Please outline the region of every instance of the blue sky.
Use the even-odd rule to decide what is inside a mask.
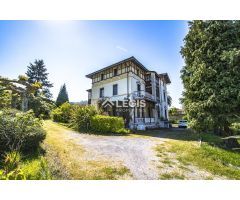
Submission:
[[[187,21],[0,21],[0,75],[12,78],[16,78],[20,74],[25,74],[28,64],[36,59],[43,59],[47,67],[49,74],[49,80],[55,85],[51,90],[55,99],[62,84],[66,83],[70,101],[78,101],[87,99],[87,89],[91,88],[91,80],[86,78],[85,75],[99,69],[134,55],[146,68],[162,73],[167,72],[170,76],[172,83],[169,85],[168,90],[173,99],[173,106],[180,107],[179,101],[182,91],[182,85],[180,77],[180,71],[184,63],[179,52],[180,48],[183,44],[183,39],[187,32]]]

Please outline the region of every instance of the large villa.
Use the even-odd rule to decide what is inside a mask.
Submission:
[[[103,109],[107,113],[112,116],[121,116],[124,118],[126,126],[133,129],[138,128],[144,129],[149,128],[168,127],[168,114],[167,91],[167,85],[171,83],[170,79],[167,73],[162,73],[160,74],[154,71],[149,70],[134,57],[131,57],[89,74],[85,77],[92,79],[92,88],[88,90],[88,103]],[[140,106],[138,105],[144,102],[144,105]]]

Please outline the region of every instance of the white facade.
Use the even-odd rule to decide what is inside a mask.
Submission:
[[[146,107],[142,108],[132,108],[127,115],[130,117],[127,120],[127,125],[131,128],[138,128],[139,125],[150,128],[165,127],[168,119],[167,89],[167,85],[170,81],[167,74],[158,74],[152,71],[149,71],[144,67],[133,57],[132,58],[127,59],[91,74],[87,75],[87,77],[92,79],[93,81],[91,90],[88,90],[89,94],[89,104],[99,106],[99,102],[102,100],[107,99],[111,100],[113,102],[119,101],[123,101],[129,99],[129,101],[140,99],[144,99],[146,103]],[[116,111],[113,115],[121,116],[122,113]],[[113,87],[115,87],[115,95],[114,95]],[[126,114],[123,114],[123,117],[126,118]],[[102,93],[100,94],[100,89]]]

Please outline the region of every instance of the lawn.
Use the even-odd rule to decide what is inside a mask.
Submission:
[[[214,177],[220,179],[240,179],[240,153],[231,151],[221,148],[221,138],[210,134],[200,134],[202,135],[195,134],[189,131],[181,131],[179,132],[175,131],[170,131],[166,134],[162,136],[170,139],[165,142],[157,147],[158,156],[162,158],[162,162],[170,166],[170,167],[174,165],[175,169],[160,175],[162,179],[183,179],[187,178],[184,176],[192,167],[196,167],[201,170],[205,171],[206,176],[203,176],[203,179],[213,179]],[[175,157],[177,161],[173,162]],[[178,165],[178,169],[176,170],[176,165]],[[202,141],[200,142],[199,137]]]

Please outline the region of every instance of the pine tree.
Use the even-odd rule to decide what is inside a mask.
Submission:
[[[240,42],[239,38],[240,34],[240,21],[194,21],[189,23],[189,31],[184,41],[185,41],[184,47],[182,47],[181,53],[185,61],[186,66],[184,66],[181,72],[181,77],[183,81],[184,89],[182,101],[184,105],[185,111],[190,122],[191,127],[197,130],[202,131],[210,130],[222,136],[229,136],[233,134],[230,128],[231,123],[237,120],[240,112],[240,73],[239,67],[240,59]],[[230,146],[238,146],[237,141],[233,139],[229,140],[225,143]]]
[[[69,101],[68,95],[65,83],[63,86],[61,86],[58,96],[56,101],[56,105],[59,106],[66,102],[70,102]]]
[[[53,87],[53,84],[48,81],[48,76],[47,69],[45,65],[43,60],[37,60],[37,58],[34,62],[34,64],[30,63],[29,67],[28,65],[28,69],[26,73],[26,74],[29,78],[28,81],[31,85],[32,84],[36,82],[37,82],[41,83],[42,87],[42,92],[47,98],[51,98],[52,96],[52,95],[49,90],[49,88]]]

